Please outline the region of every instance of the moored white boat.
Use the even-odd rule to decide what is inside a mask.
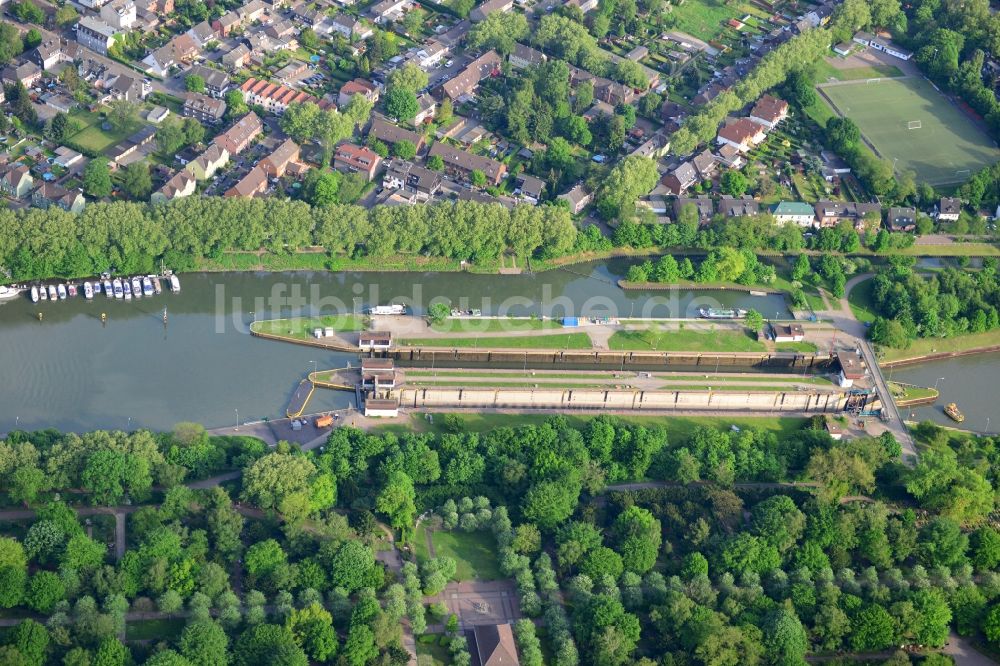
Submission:
[[[152,275],[150,277],[155,293],[158,295],[162,293],[162,287],[161,282],[159,276]]]
[[[48,300],[48,293],[46,288],[43,284],[39,289],[40,295],[40,300],[44,300],[42,301]]]
[[[55,285],[48,285],[48,292],[49,300],[54,300],[52,301],[58,300],[58,294],[57,289]]]
[[[134,276],[131,280],[132,293],[137,299],[143,295],[143,290],[140,278]]]
[[[110,279],[104,279],[102,285],[105,295],[109,298],[114,298],[115,294],[112,283]]]
[[[116,278],[112,281],[113,291],[115,298],[124,298],[124,292],[122,282],[120,279]]]
[[[152,296],[154,293],[152,282],[148,276],[142,278],[142,291],[144,296]]]
[[[67,299],[67,291],[65,285],[59,284],[56,289],[57,289],[58,298],[61,300]]]
[[[33,303],[37,303],[40,299],[39,292],[37,285],[33,285],[30,292],[30,296]]]
[[[86,300],[90,300],[94,297],[94,292],[93,287],[89,281],[85,281],[83,284],[83,290],[84,296]]]
[[[0,285],[0,300],[6,300],[11,299],[17,297],[21,293],[22,289],[15,287],[11,287],[4,285]]]
[[[69,283],[67,286],[68,297],[75,297],[78,295],[78,291],[76,285]]]
[[[169,278],[170,280],[170,288],[173,293],[179,293],[181,289],[179,280],[177,276],[172,274]]]
[[[131,300],[132,296],[132,291],[130,283],[127,278],[122,280],[123,295],[126,300]]]

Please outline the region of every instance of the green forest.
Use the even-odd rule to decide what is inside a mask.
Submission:
[[[951,660],[936,653],[953,630],[991,650],[1000,646],[1000,536],[988,519],[995,507],[997,439],[953,434],[927,423],[915,429],[924,451],[913,469],[899,463],[900,448],[890,435],[833,442],[818,419],[785,424],[781,429],[730,428],[716,419],[680,427],[671,419],[553,418],[474,433],[461,415],[442,415],[434,432],[335,429],[322,446],[306,451],[283,442],[272,449],[253,437],[212,437],[196,424],[178,424],[172,432],[12,432],[0,444],[0,485],[5,508],[20,510],[0,531],[0,663],[9,664],[121,665],[260,664],[403,665],[411,659],[403,641],[410,632],[443,663],[468,666],[470,646],[451,610],[435,596],[470,574],[470,562],[513,582],[521,617],[513,626],[521,660],[528,665],[801,664],[807,655],[881,654],[893,664],[946,664]],[[429,533],[448,535],[448,551],[430,555],[420,546]],[[124,515],[124,543],[114,535],[114,511]],[[915,663],[899,645],[925,645]]]

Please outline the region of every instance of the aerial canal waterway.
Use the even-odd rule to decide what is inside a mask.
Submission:
[[[891,369],[892,380],[930,387],[937,385],[940,395],[934,404],[900,410],[904,418],[916,420],[931,420],[940,424],[982,432],[986,431],[988,419],[990,432],[1000,432],[1000,399],[998,395],[997,375],[1000,370],[1000,353],[986,353],[934,361]],[[955,402],[966,418],[963,423],[957,424],[944,414],[943,406]],[[883,372],[889,378],[890,369]]]
[[[326,314],[394,301],[407,303],[415,314],[424,312],[433,298],[446,298],[455,306],[481,309],[486,315],[608,316],[693,317],[699,307],[754,307],[767,316],[789,316],[782,297],[733,292],[681,290],[676,293],[623,291],[616,285],[630,262],[610,260],[530,275],[503,276],[433,273],[202,273],[181,275],[182,291],[124,302],[99,296],[33,304],[26,297],[0,303],[0,429],[53,427],[68,430],[141,427],[168,428],[180,420],[198,421],[215,428],[240,421],[279,417],[299,381],[314,367],[343,367],[354,356],[298,346],[271,343],[251,337],[246,330],[251,319]],[[352,395],[323,391],[310,402],[311,411],[345,406]]]

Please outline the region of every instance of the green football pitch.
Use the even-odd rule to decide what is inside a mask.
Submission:
[[[894,161],[897,170],[913,170],[919,180],[936,186],[964,182],[974,172],[1000,160],[1000,152],[993,141],[924,78],[910,78],[862,80],[853,83],[824,86],[822,92],[838,113],[855,121],[864,136],[884,158]]]

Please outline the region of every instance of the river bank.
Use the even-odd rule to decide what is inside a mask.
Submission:
[[[903,350],[885,349],[879,363],[883,368],[902,367],[952,358],[1000,352],[1000,329],[981,333],[956,336],[949,338],[917,339],[912,342],[909,348]]]

